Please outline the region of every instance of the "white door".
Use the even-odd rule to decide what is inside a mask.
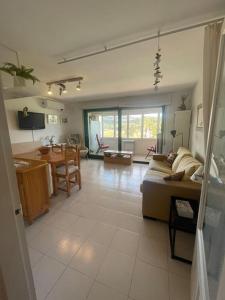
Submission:
[[[217,73],[215,93],[214,97],[211,120],[210,130],[207,149],[205,172],[198,223],[195,258],[192,273],[192,299],[211,300],[225,300],[225,35],[223,33]]]
[[[25,238],[23,219],[21,214],[19,211],[20,205],[15,170],[13,165],[11,148],[6,118],[1,85],[1,77],[0,79],[0,298],[4,300],[34,300],[36,299],[32,275],[28,254]]]

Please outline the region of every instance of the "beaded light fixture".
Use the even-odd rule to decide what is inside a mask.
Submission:
[[[158,47],[157,51],[155,55],[155,61],[153,67],[154,65],[154,76],[155,80],[153,85],[154,85],[155,90],[159,89],[158,88],[158,85],[160,82],[163,76],[160,68],[161,56],[162,58],[161,49],[159,44],[160,36],[160,31],[158,31],[158,37],[157,41],[158,43]]]

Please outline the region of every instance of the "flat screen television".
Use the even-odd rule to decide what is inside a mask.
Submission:
[[[19,128],[21,129],[28,130],[32,130],[45,129],[45,114],[41,113],[28,112],[28,115],[26,116],[25,117],[23,111],[18,111],[18,118]]]

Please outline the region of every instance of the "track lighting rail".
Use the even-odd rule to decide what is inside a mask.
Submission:
[[[58,85],[68,83],[75,82],[79,82],[83,80],[84,78],[80,76],[79,77],[75,77],[66,79],[59,80],[47,82],[46,84],[50,86],[51,85],[53,84]]]
[[[140,39],[125,43],[115,46],[109,47],[105,46],[102,50],[97,51],[88,53],[83,55],[67,59],[65,58],[57,63],[59,64],[63,64],[68,63],[74,61],[76,61],[90,57],[99,55],[105,53],[110,52],[127,47],[133,45],[149,41],[150,40],[158,38],[158,34],[154,34],[154,35],[149,36]],[[214,19],[207,21],[198,23],[180,28],[175,29],[173,30],[162,32],[160,33],[160,37],[161,37],[181,32],[189,30],[208,25],[208,24],[216,22],[223,22],[224,18],[216,18],[218,19]]]

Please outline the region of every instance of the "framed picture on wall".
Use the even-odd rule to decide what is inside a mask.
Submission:
[[[61,117],[60,119],[62,124],[68,123],[68,118],[66,117]]]
[[[58,115],[48,114],[47,116],[47,120],[48,124],[54,125],[58,124]]]
[[[200,103],[197,107],[197,128],[203,128],[203,123],[204,125],[203,120],[203,105],[201,104]]]

